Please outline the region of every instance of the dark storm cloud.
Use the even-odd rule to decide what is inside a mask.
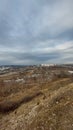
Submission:
[[[73,15],[73,0],[30,0],[32,1],[28,0],[0,0],[0,64],[29,64],[48,63],[58,63],[73,62]]]
[[[49,53],[31,53],[27,52],[29,53],[23,53],[19,52],[15,53],[17,52],[11,53],[12,52],[8,53],[10,52],[5,52],[2,54],[0,55],[2,56],[4,60],[1,59],[2,64],[5,64],[7,56],[9,58],[7,60],[8,64],[12,64],[12,63],[16,64],[20,64],[25,63],[26,65],[30,62],[28,61],[32,61],[33,62],[29,64],[39,64],[44,62],[44,63],[50,60],[56,59],[60,57],[61,55],[61,54],[56,52],[52,53],[47,54]]]
[[[66,30],[57,36],[57,38],[63,39],[66,40],[73,40],[73,28]]]

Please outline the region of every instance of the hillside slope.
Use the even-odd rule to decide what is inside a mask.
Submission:
[[[69,75],[70,76],[60,76],[59,78],[55,75],[54,79],[53,77],[49,82],[45,81],[44,75],[43,78],[42,83],[40,77],[40,83],[39,80],[37,78],[33,80],[33,78],[31,78],[30,83],[28,84],[25,84],[19,80],[21,82],[17,83],[13,81],[16,81],[16,76],[19,76],[20,79],[20,77],[21,76],[17,74],[16,74],[12,76],[4,77],[5,76],[0,77],[0,89],[1,87],[0,96],[0,130],[73,130],[73,77]],[[23,78],[24,74],[21,75],[22,76],[21,78]],[[5,80],[9,81],[7,82],[4,83]],[[14,77],[14,80],[10,80],[13,79]],[[32,84],[30,84],[31,83],[32,81]]]

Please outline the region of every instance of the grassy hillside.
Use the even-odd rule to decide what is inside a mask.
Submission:
[[[17,72],[17,74],[11,74],[11,76],[1,76],[0,79],[0,89],[1,87],[0,96],[0,130],[45,130],[73,130],[73,79],[72,75],[70,75],[68,74],[68,70],[61,70],[60,67],[57,71],[56,69],[52,71],[53,70],[49,71],[51,70],[46,71],[46,68],[41,70],[36,68],[33,72],[31,71],[25,74],[24,72],[20,74],[20,73]],[[22,80],[17,80],[17,76],[20,79],[21,79],[26,76],[26,82],[22,82],[24,81]],[[37,74],[41,74],[39,78],[37,77],[39,76],[32,76],[37,73]],[[27,75],[31,77],[28,79],[27,80]]]

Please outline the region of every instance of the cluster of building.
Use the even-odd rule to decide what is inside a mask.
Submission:
[[[56,66],[56,64],[41,64],[41,66],[46,66],[47,67],[52,66]]]

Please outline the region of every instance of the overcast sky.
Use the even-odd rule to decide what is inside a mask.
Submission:
[[[0,65],[10,65],[12,64],[17,65],[21,64],[20,65],[48,63],[73,63],[73,0],[0,0]]]

